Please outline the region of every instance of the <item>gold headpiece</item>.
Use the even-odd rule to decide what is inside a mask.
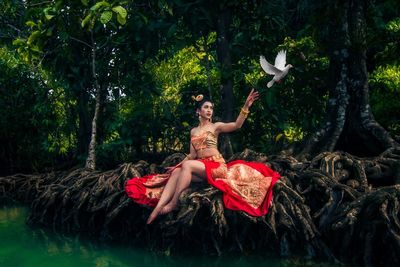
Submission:
[[[192,96],[192,99],[197,102],[199,102],[203,100],[204,96],[201,94],[200,94],[196,96]]]

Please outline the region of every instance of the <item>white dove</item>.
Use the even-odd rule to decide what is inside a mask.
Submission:
[[[275,82],[279,82],[282,79],[288,74],[289,70],[289,69],[293,67],[291,64],[286,65],[286,50],[282,50],[278,52],[278,53],[275,60],[275,66],[272,65],[266,61],[265,57],[261,55],[260,58],[260,63],[262,68],[267,74],[274,75],[273,79],[269,82],[268,81],[267,87],[270,88]]]

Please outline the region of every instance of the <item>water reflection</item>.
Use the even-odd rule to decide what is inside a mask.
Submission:
[[[181,266],[206,267],[228,266],[235,267],[265,266],[267,267],[288,266],[292,265],[275,259],[269,259],[266,257],[241,257],[237,256],[215,257],[202,257],[192,256],[188,257],[180,256],[161,256],[151,252],[135,248],[104,244],[85,239],[78,236],[64,235],[45,229],[34,229],[26,225],[25,220],[28,212],[26,208],[19,206],[0,206],[0,267],[31,267],[35,266],[50,267],[78,267],[82,266],[105,267],[130,267],[134,266],[153,267]]]

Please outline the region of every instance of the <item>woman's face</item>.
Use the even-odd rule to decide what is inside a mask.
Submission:
[[[199,113],[201,117],[208,119],[211,119],[213,114],[213,104],[211,102],[207,101],[203,103],[200,110],[198,110],[198,114]]]

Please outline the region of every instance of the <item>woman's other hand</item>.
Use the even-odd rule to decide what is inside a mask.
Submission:
[[[247,98],[244,106],[247,108],[250,108],[254,102],[255,101],[259,98],[259,94],[257,90],[256,92],[253,87]]]

